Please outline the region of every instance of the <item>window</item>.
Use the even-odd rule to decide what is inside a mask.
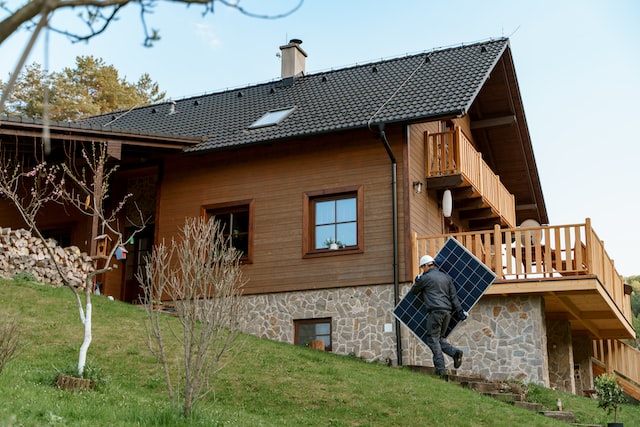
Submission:
[[[304,208],[304,227],[307,237],[303,240],[305,256],[326,255],[347,252],[361,252],[363,248],[363,212],[362,187],[350,187],[336,190],[305,193]]]
[[[311,319],[295,320],[295,345],[302,346],[302,347],[311,346],[312,341],[324,341],[324,351],[332,351],[331,330],[331,318],[324,318],[322,319]]]
[[[276,125],[284,120],[296,107],[291,107],[283,109],[273,110],[266,113],[255,122],[249,126],[250,129],[269,126]]]
[[[213,217],[217,220],[220,221],[224,237],[229,238],[231,246],[242,252],[241,260],[245,262],[250,261],[252,257],[253,237],[253,208],[252,210],[253,201],[245,201],[222,204],[203,206],[202,210],[207,219]]]

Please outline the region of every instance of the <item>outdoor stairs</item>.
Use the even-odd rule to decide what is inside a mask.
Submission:
[[[525,401],[526,393],[518,384],[500,381],[491,381],[480,375],[464,376],[458,376],[454,370],[449,370],[449,374],[444,379],[449,382],[455,383],[461,386],[503,402],[539,413],[541,415],[563,421],[575,426],[580,426],[583,424],[574,424],[574,414],[568,411],[548,410],[544,410],[541,404],[528,402]],[[411,370],[429,375],[434,375],[434,368],[422,366],[410,366]],[[595,425],[589,427],[601,427]]]

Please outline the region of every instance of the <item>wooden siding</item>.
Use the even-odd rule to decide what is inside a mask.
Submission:
[[[407,196],[410,216],[402,238],[407,242],[411,242],[413,232],[424,235],[444,234],[444,220],[439,200],[439,193],[435,190],[431,190],[424,184],[422,194],[416,194],[412,186],[413,181],[419,181],[425,184],[426,159],[425,152],[424,135],[425,131],[436,133],[439,129],[439,121],[426,123],[416,124],[409,127],[408,159],[409,167],[409,177],[405,187],[409,190]],[[414,255],[410,244],[404,255],[409,261],[404,271],[404,281],[412,281],[414,277],[412,267],[413,263],[418,261],[411,259]]]
[[[173,237],[184,223],[184,217],[201,215],[201,206],[244,200],[254,200],[254,251],[252,262],[244,266],[244,273],[249,280],[244,293],[261,293],[389,283],[393,281],[393,258],[390,161],[380,140],[369,131],[362,131],[289,142],[271,146],[261,146],[234,151],[216,152],[203,155],[174,157],[165,161],[159,210],[157,241]],[[364,189],[364,252],[360,254],[342,254],[338,251],[332,256],[304,259],[302,251],[303,228],[302,224],[303,196],[305,192],[362,185]],[[399,132],[388,132],[388,137],[397,158],[401,158],[403,138]],[[398,185],[398,198],[402,198],[402,187]],[[397,175],[401,176],[401,164]]]

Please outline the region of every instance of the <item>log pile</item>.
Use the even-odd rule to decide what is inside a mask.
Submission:
[[[63,286],[63,282],[53,263],[52,258],[44,243],[37,237],[33,236],[31,232],[23,229],[15,230],[0,227],[0,276],[8,279],[19,273],[30,273],[40,282],[50,284],[58,287]],[[55,240],[50,239],[46,241],[53,254],[53,259],[60,266],[63,273],[71,285],[80,289],[84,288],[86,276],[94,269],[92,259],[85,253],[81,253],[78,247],[74,246],[63,248],[59,246]]]

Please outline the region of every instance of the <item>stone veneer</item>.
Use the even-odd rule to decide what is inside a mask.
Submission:
[[[355,287],[258,295],[249,295],[245,297],[249,316],[246,332],[256,336],[293,344],[295,335],[294,320],[308,319],[331,318],[332,336],[332,351],[337,354],[352,355],[366,360],[392,364],[395,360],[395,333],[393,327],[390,332],[385,332],[385,324],[395,324],[395,319],[392,314],[393,305],[393,287],[388,285]]]
[[[576,390],[574,367],[573,347],[570,322],[564,320],[547,321],[548,340],[549,364],[550,387],[565,392],[575,394]]]
[[[389,285],[368,286],[245,296],[249,316],[248,325],[245,331],[256,336],[293,344],[295,335],[294,320],[307,319],[331,318],[332,330],[332,351],[337,354],[351,355],[370,361],[397,364],[395,338],[395,318],[392,314],[393,307],[393,287]],[[549,387],[549,362],[547,358],[547,332],[543,297],[492,297],[481,300],[472,310],[469,319],[456,328],[449,338],[452,343],[463,350],[465,356],[459,374],[481,374],[491,379],[517,379]],[[403,365],[432,366],[431,353],[406,327],[402,326]],[[401,295],[410,288],[406,283],[402,288]],[[447,357],[448,368],[453,363]]]
[[[541,297],[486,297],[477,303],[471,311],[468,319],[457,327],[448,338],[451,343],[462,350],[464,354],[462,366],[456,371],[460,374],[480,374],[490,379],[516,379],[548,386],[549,382],[544,301]],[[403,348],[408,355],[405,364],[432,366],[430,350],[411,335],[409,339],[404,338]],[[451,358],[444,357],[449,368],[453,368]]]

